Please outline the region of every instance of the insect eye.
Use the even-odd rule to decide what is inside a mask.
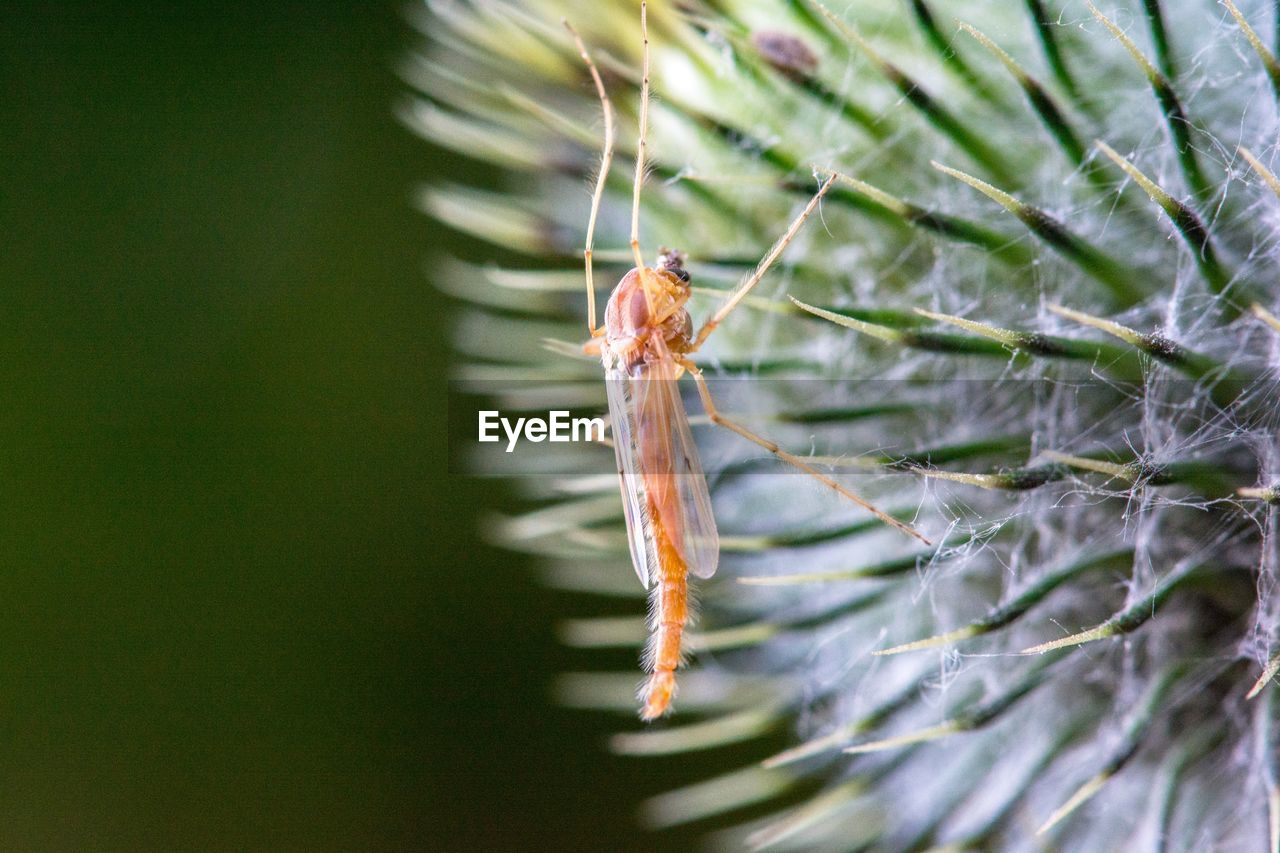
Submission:
[[[690,283],[690,276],[688,272],[682,268],[677,267],[671,270],[683,283]]]

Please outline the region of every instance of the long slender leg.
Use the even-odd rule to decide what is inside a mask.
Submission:
[[[630,244],[634,255],[636,269],[643,270],[644,266],[639,240],[639,219],[641,192],[645,169],[647,138],[650,76],[649,43],[647,28],[647,3],[642,0],[640,7],[642,43],[642,71],[638,142],[637,150],[634,182]]]
[[[754,271],[732,294],[714,315],[702,326],[694,340],[690,352],[696,352],[714,330],[740,302],[759,282],[768,270],[795,237],[803,225],[830,189],[836,177],[833,173],[822,184],[817,192],[802,211],[792,222],[786,231],[766,254]]]
[[[596,310],[593,274],[593,249],[595,228],[614,149],[614,127],[612,106],[599,72],[590,56],[582,39],[566,18],[562,22],[573,38],[581,57],[589,70],[602,106],[604,125],[604,141],[600,168],[593,194],[591,209],[587,227],[584,254],[589,316],[588,323],[590,333],[594,336],[596,332]]]
[[[704,407],[711,421],[732,431],[763,448],[783,461],[805,472],[844,497],[870,512],[882,521],[904,533],[930,546],[932,542],[908,525],[898,520],[844,488],[834,480],[815,469],[800,458],[780,448],[776,443],[753,432],[720,414],[712,398],[705,379],[697,365],[687,358],[680,356],[676,360],[694,379]]]

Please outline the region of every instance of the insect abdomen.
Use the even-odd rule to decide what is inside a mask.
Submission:
[[[642,693],[644,704],[640,717],[647,721],[660,717],[669,709],[675,690],[675,671],[682,662],[682,639],[684,628],[689,619],[689,604],[686,563],[670,539],[668,532],[658,519],[660,515],[653,512],[655,544],[658,552],[659,574],[653,595],[652,630],[649,652],[651,674]]]

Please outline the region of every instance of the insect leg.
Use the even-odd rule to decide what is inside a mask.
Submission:
[[[649,50],[649,41],[647,27],[647,3],[642,0],[640,7],[642,43],[642,67],[641,96],[639,116],[639,129],[634,182],[630,244],[634,255],[636,269],[643,270],[644,264],[639,241],[639,219],[641,192],[644,176],[646,153],[648,121],[650,73]]]
[[[801,212],[792,222],[786,231],[766,254],[754,271],[730,296],[715,314],[702,326],[688,351],[693,352],[699,349],[711,333],[759,282],[785,249],[790,244],[806,221],[832,186],[836,176],[831,175],[822,184],[819,189]]]
[[[593,195],[585,242],[584,255],[588,302],[588,326],[591,334],[596,335],[596,311],[592,261],[595,228],[605,186],[613,155],[614,143],[614,127],[612,107],[599,72],[579,35],[566,18],[562,22],[573,38],[581,57],[589,70],[602,106],[604,125],[604,139],[601,163]]]
[[[705,379],[697,365],[685,357],[678,356],[677,361],[691,376],[695,382],[703,405],[711,422],[726,428],[763,448],[781,460],[803,471],[847,499],[873,514],[882,521],[900,531],[919,540],[927,545],[933,545],[930,541],[910,526],[894,518],[865,500],[850,492],[833,479],[817,470],[800,458],[782,449],[774,442],[753,432],[720,414],[712,398]]]

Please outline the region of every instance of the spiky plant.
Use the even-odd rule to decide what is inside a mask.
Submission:
[[[1197,0],[890,1],[820,4],[812,0],[691,0],[650,5],[655,97],[642,240],[688,251],[698,317],[760,256],[815,187],[814,167],[848,174],[760,290],[708,347],[726,407],[929,533],[940,545],[925,551],[729,433],[698,427],[724,541],[721,576],[701,589],[702,617],[675,718],[615,737],[617,752],[648,755],[736,748],[742,769],[644,803],[643,814],[658,826],[717,818],[716,841],[782,849],[1042,849],[1275,850],[1280,828],[1277,572],[1278,435],[1280,181],[1276,179],[1279,3]],[[431,216],[495,245],[495,263],[439,266],[438,282],[469,305],[461,369],[512,410],[604,406],[597,364],[575,354],[586,328],[580,252],[602,131],[596,95],[559,18],[570,17],[591,47],[619,115],[619,163],[634,155],[640,45],[636,2],[430,0],[422,18],[430,47],[405,73],[420,95],[404,117],[431,140],[501,171],[502,192],[435,184],[420,196]],[[562,627],[572,646],[639,649],[644,640],[643,592],[631,575],[609,450],[570,444],[505,464],[539,506],[498,531],[510,545],[542,555],[554,586],[602,595],[600,614]],[[636,671],[565,675],[559,693],[565,703],[633,713]],[[625,168],[609,180],[600,231],[602,249],[625,249],[630,186]],[[601,251],[598,276],[612,284],[628,266],[626,253]]]

